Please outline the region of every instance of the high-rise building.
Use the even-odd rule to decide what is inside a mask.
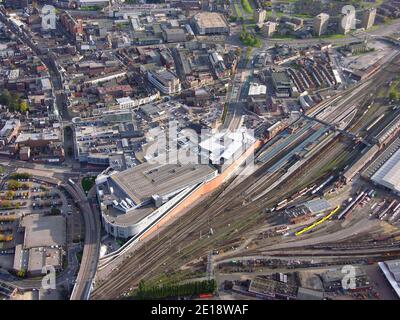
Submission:
[[[338,32],[342,34],[346,34],[349,33],[352,27],[353,23],[353,14],[349,13],[345,14],[342,14],[339,21],[338,28]]]
[[[258,9],[254,11],[254,23],[257,24],[263,24],[265,20],[266,16],[266,11],[262,9]]]
[[[364,11],[363,14],[361,27],[365,29],[366,30],[372,27],[374,24],[375,19],[377,10],[375,9],[377,8],[369,8]]]
[[[266,37],[270,37],[275,33],[276,29],[276,22],[268,21],[263,25],[263,26],[261,30],[264,34]]]
[[[321,13],[314,18],[313,27],[314,34],[317,36],[321,36],[322,35],[327,32],[326,31],[328,26],[329,19],[329,15],[325,13]]]
[[[351,31],[349,30],[355,29],[356,23],[355,11],[352,11],[348,10],[347,12],[342,14],[340,19],[339,22],[338,28],[338,32],[344,34],[346,34]]]

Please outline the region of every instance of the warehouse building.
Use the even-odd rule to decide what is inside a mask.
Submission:
[[[385,187],[395,192],[396,193],[400,193],[400,150],[397,150],[378,170],[372,177],[371,180],[375,183]]]
[[[400,260],[393,260],[391,261],[379,262],[378,265],[383,274],[391,286],[397,297],[400,298]]]
[[[388,161],[396,151],[400,149],[400,138],[397,138],[391,142],[382,153],[377,156],[372,162],[362,173],[362,177],[366,179],[371,179],[374,174],[380,169],[382,165]]]

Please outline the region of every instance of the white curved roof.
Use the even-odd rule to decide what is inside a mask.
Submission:
[[[371,179],[375,182],[393,190],[400,192],[400,148],[390,157],[372,177]]]

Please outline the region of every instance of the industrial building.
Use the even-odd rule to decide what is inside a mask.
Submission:
[[[275,280],[267,277],[259,276],[255,277],[250,283],[248,291],[258,297],[265,299],[276,299],[293,300],[297,298],[297,294],[298,288],[292,283],[288,283],[287,275],[282,275],[282,281]]]
[[[377,172],[382,165],[387,162],[390,157],[398,150],[400,149],[400,138],[396,138],[393,142],[391,142],[383,152],[377,156],[369,166],[362,172],[362,176],[367,179],[371,179],[373,175]]]
[[[201,12],[193,16],[193,22],[195,29],[199,35],[216,34],[225,34],[229,33],[229,27],[227,22],[225,18],[221,14],[214,12]]]
[[[101,207],[103,223],[107,232],[116,237],[127,238],[132,236],[140,232],[150,225],[192,192],[199,185],[213,178],[217,175],[217,170],[209,165],[202,165],[192,164],[188,165],[176,164],[169,164],[145,163],[120,172],[114,171],[107,171],[97,177],[96,182],[98,197]]]
[[[372,181],[377,184],[385,187],[395,192],[396,193],[400,193],[400,150],[397,150],[377,171],[371,178]]]
[[[400,298],[400,260],[391,260],[393,261],[389,261],[379,262],[378,265],[383,274],[391,286],[397,297]]]

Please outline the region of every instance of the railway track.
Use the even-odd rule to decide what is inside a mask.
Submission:
[[[343,151],[344,146],[334,142],[325,147],[323,151],[313,158],[301,169],[297,171],[284,182],[280,188],[271,190],[268,194],[254,202],[243,203],[245,199],[243,191],[248,189],[261,179],[262,181],[246,195],[246,198],[254,196],[271,182],[270,178],[262,178],[265,174],[265,167],[263,166],[236,186],[229,192],[220,197],[225,188],[219,189],[164,230],[134,251],[131,256],[122,262],[118,269],[111,273],[109,278],[97,284],[92,295],[92,299],[103,299],[118,298],[122,292],[136,286],[141,279],[146,279],[169,270],[177,270],[181,266],[197,257],[205,256],[211,248],[221,247],[226,243],[231,241],[232,237],[236,237],[253,228],[265,219],[261,213],[268,204],[276,203],[278,200],[288,196],[300,188],[304,187],[304,182],[310,169],[326,159],[327,155],[333,156]],[[211,225],[214,231],[214,235],[209,235],[199,240],[199,232],[208,230]],[[366,89],[357,97],[357,101],[361,101],[372,92]],[[389,75],[377,72],[377,79],[381,80]],[[375,87],[372,81],[367,87]]]

